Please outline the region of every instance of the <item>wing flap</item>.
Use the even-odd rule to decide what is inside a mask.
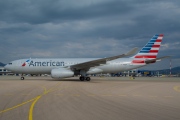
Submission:
[[[106,58],[99,59],[86,62],[70,66],[72,69],[80,70],[81,69],[90,69],[88,68],[93,67],[98,66],[102,64],[106,64],[107,61],[109,61],[124,57],[132,55],[136,53],[138,49],[139,48],[133,48],[133,49],[125,54],[123,54],[119,55]]]

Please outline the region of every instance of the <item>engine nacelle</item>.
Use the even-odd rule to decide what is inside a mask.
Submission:
[[[51,72],[51,77],[54,78],[63,78],[72,77],[74,74],[74,72],[68,69],[64,68],[58,68],[56,69],[52,69]]]
[[[89,70],[88,69],[87,74],[93,74],[102,73],[104,71],[101,69],[97,68],[93,68]]]

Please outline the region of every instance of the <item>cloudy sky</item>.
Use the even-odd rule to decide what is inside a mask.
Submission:
[[[172,55],[172,67],[180,66],[180,0],[100,0],[0,0],[0,62],[7,63],[13,60],[24,58],[49,58],[53,57],[57,58],[64,57],[69,58],[77,57],[75,58],[88,57],[106,57],[124,53],[137,46],[139,49],[145,45],[154,34],[164,33],[163,43],[158,56]],[[151,66],[154,69],[165,68],[169,68],[169,59],[168,59]]]

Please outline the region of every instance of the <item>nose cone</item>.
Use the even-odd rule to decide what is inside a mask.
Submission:
[[[6,69],[7,68],[7,64],[3,67]]]
[[[8,69],[8,65],[7,64],[3,67],[6,69]]]
[[[3,67],[7,70],[10,70],[10,66],[8,64]]]

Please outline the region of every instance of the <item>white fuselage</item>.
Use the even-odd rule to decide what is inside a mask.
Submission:
[[[48,59],[41,59],[37,58],[39,59],[30,59],[30,62],[28,62],[23,66],[22,67],[23,63],[28,59],[23,59],[12,61],[11,63],[7,64],[5,68],[15,73],[28,74],[50,74],[52,69],[59,68],[67,68],[72,65],[73,65],[90,61],[98,59],[99,58],[68,58],[54,59],[56,58]],[[139,64],[141,65],[136,64],[132,64],[132,58],[120,58],[122,59],[118,59],[106,62],[106,64],[102,64],[98,66],[92,67],[88,70],[86,72],[87,74],[106,73],[115,73],[127,70],[129,70],[141,67],[147,65],[145,64]]]

